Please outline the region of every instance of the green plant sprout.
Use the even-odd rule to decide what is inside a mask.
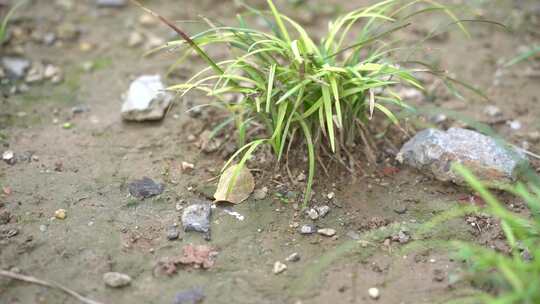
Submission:
[[[1,45],[5,43],[7,37],[7,33],[9,22],[13,16],[16,10],[26,2],[27,1],[20,1],[10,9],[7,13],[3,18],[0,24],[0,45]]]
[[[459,164],[453,168],[461,174],[472,189],[477,192],[486,203],[486,208],[464,208],[467,214],[483,212],[499,220],[506,242],[510,249],[509,253],[498,252],[493,249],[484,247],[470,242],[460,241],[450,241],[450,247],[457,251],[458,256],[467,262],[468,271],[471,275],[472,280],[487,280],[491,287],[490,291],[482,291],[476,294],[459,299],[459,304],[467,301],[471,303],[508,304],[518,303],[527,304],[540,303],[540,184],[538,184],[538,176],[512,186],[506,186],[503,190],[521,199],[527,206],[530,213],[530,217],[515,213],[507,209],[488,188],[467,169]],[[454,218],[458,213],[453,212],[448,218]]]

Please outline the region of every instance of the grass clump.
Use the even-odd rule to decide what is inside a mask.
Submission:
[[[514,196],[524,203],[528,207],[526,212],[520,214],[509,210],[487,186],[473,175],[468,169],[461,165],[455,165],[454,169],[463,176],[468,185],[487,203],[485,207],[470,206],[457,208],[438,216],[425,226],[423,230],[430,230],[445,221],[466,215],[477,214],[493,217],[499,221],[504,241],[508,248],[508,252],[503,252],[468,241],[455,240],[442,242],[434,247],[441,245],[457,255],[458,259],[466,262],[463,266],[466,274],[461,277],[471,282],[476,289],[473,294],[459,297],[449,303],[527,304],[540,303],[540,178],[532,173],[527,174],[525,180],[514,185],[498,186],[499,189]]]
[[[461,23],[448,7],[431,0],[402,1],[398,0],[381,1],[374,5],[354,10],[330,22],[327,33],[319,40],[313,39],[300,24],[278,11],[272,0],[266,0],[270,11],[262,12],[246,6],[250,16],[256,16],[266,22],[271,31],[260,31],[248,25],[244,16],[238,16],[239,26],[215,26],[209,21],[211,28],[191,37],[166,19],[146,9],[176,31],[183,39],[168,43],[169,47],[187,46],[187,50],[179,62],[185,59],[193,49],[208,65],[185,83],[173,86],[169,89],[185,94],[193,90],[199,90],[215,99],[215,105],[227,109],[232,116],[223,126],[233,123],[237,131],[239,148],[225,165],[224,169],[237,159],[241,166],[260,145],[270,145],[278,161],[282,161],[292,143],[307,150],[309,168],[303,206],[309,201],[315,170],[315,164],[321,153],[350,155],[347,149],[360,138],[360,144],[367,144],[367,127],[375,112],[379,112],[394,124],[399,124],[394,110],[406,108],[411,109],[391,88],[397,84],[423,89],[421,83],[414,77],[414,70],[407,69],[391,59],[391,55],[400,49],[394,41],[388,41],[391,34],[409,26],[413,17],[432,12],[441,12],[450,17],[452,23],[465,30]],[[230,48],[232,55],[230,59],[216,62],[202,49],[211,45]],[[262,127],[265,131],[257,136],[248,136],[251,130]],[[352,28],[359,28],[357,37],[352,38]],[[230,98],[231,94],[239,98]]]

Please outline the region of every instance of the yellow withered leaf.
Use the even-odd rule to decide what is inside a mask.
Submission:
[[[234,204],[239,204],[249,197],[249,195],[253,192],[255,185],[254,178],[249,169],[244,166],[240,167],[237,165],[232,165],[223,172],[219,180],[216,192],[215,191],[214,197],[216,201],[225,201]]]

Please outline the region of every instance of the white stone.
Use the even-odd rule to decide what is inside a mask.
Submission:
[[[307,210],[306,213],[310,219],[314,220],[318,219],[319,215],[317,211],[313,208],[311,208]]]
[[[336,234],[336,230],[329,228],[325,228],[317,230],[318,234],[325,236],[330,237],[334,236]]]
[[[122,117],[126,120],[138,121],[153,120],[158,120],[162,119],[166,111],[170,105],[173,99],[173,95],[166,91],[159,75],[146,75],[141,76],[131,83],[122,107]]]
[[[320,218],[324,217],[329,213],[330,209],[330,207],[326,205],[321,205],[323,206],[317,206],[316,209]]]
[[[118,288],[126,286],[130,284],[132,279],[131,278],[131,277],[126,274],[115,272],[109,272],[104,274],[103,279],[103,280],[107,286],[114,288]]]
[[[279,262],[281,261],[277,261],[274,263],[273,270],[274,274],[279,274],[286,270],[287,269],[287,265],[284,265],[286,264]]]
[[[14,152],[10,150],[5,150],[7,151],[4,151],[2,155],[2,159],[7,162],[11,161],[14,157]]]
[[[378,288],[377,288],[371,287],[373,288],[369,288],[368,291],[369,296],[373,299],[378,299],[380,296],[380,292]]]

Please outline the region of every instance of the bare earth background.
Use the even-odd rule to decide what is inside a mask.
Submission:
[[[144,50],[174,36],[165,28],[142,16],[143,12],[132,5],[121,8],[97,8],[94,1],[33,1],[18,13],[13,25],[21,34],[14,38],[17,44],[0,52],[22,51],[27,59],[52,63],[62,68],[65,80],[57,85],[49,83],[31,85],[27,92],[8,96],[9,86],[3,84],[0,102],[0,151],[11,149],[18,155],[31,152],[38,158],[10,165],[0,162],[0,209],[9,219],[0,223],[0,268],[55,281],[103,303],[172,303],[176,292],[200,286],[206,296],[205,303],[327,303],[370,303],[367,288],[378,287],[381,292],[379,303],[435,303],[468,292],[468,284],[451,282],[459,273],[458,265],[447,253],[417,248],[405,252],[401,243],[387,240],[403,228],[413,230],[420,224],[460,202],[468,203],[472,196],[466,189],[435,181],[407,168],[397,168],[391,157],[352,175],[335,164],[330,177],[318,172],[315,200],[330,205],[331,213],[314,224],[337,230],[337,237],[299,235],[296,226],[312,222],[275,193],[298,193],[304,186],[291,184],[284,175],[276,177],[269,164],[252,162],[258,188],[269,187],[267,198],[257,201],[251,199],[232,208],[246,217],[242,222],[218,208],[213,211],[211,245],[219,251],[215,265],[207,270],[185,268],[170,277],[154,271],[161,258],[180,255],[184,244],[207,244],[199,234],[181,233],[181,240],[169,241],[166,237],[167,228],[180,222],[178,208],[211,195],[216,176],[226,158],[220,152],[205,154],[195,144],[200,133],[219,123],[216,110],[205,110],[196,118],[185,113],[186,103],[201,104],[208,100],[193,94],[176,104],[163,122],[136,124],[122,122],[120,115],[121,96],[135,76],[151,73],[163,74],[179,55],[174,50],[143,58]],[[539,79],[533,62],[498,70],[500,63],[513,57],[525,47],[540,43],[540,4],[533,1],[468,1],[476,15],[507,24],[512,33],[484,24],[470,24],[472,40],[455,30],[445,37],[425,43],[426,59],[454,72],[459,78],[483,89],[491,100],[469,97],[463,102],[446,93],[410,101],[414,106],[441,106],[489,124],[507,140],[539,153],[540,145],[534,132],[540,130]],[[186,1],[154,0],[143,3],[173,20],[197,20],[199,14],[226,24],[234,22],[235,14],[243,10],[232,1]],[[313,33],[322,33],[332,16],[370,1],[312,1],[296,7],[285,1],[275,1],[284,13],[299,18]],[[473,239],[488,246],[500,246],[498,225],[478,218],[453,220],[431,233],[432,239],[455,237]],[[76,303],[73,299],[58,291],[0,278],[0,303]],[[165,184],[164,194],[142,201],[129,197],[127,183],[146,176]],[[401,38],[412,41],[420,39],[435,25],[446,22],[435,16],[414,24]],[[115,290],[105,286],[101,277],[108,271],[124,272],[134,278],[130,287]],[[193,57],[167,80],[168,85],[184,81],[204,65]],[[272,272],[273,262],[282,260],[295,251],[302,257],[277,276]],[[36,40],[50,31],[66,36],[50,46]],[[129,40],[134,31],[146,36],[141,46],[129,47]],[[501,108],[502,116],[495,119],[483,113],[488,104]],[[206,28],[201,22],[181,22],[191,34]],[[306,166],[301,160],[290,165],[294,175],[298,175]],[[91,111],[73,115],[72,106],[87,105]],[[54,219],[55,209],[67,209],[67,219]],[[182,160],[196,165],[193,171],[181,170]],[[74,40],[67,37],[71,28],[81,32]],[[520,121],[521,128],[513,130],[510,121]],[[263,9],[265,1],[247,1]],[[460,124],[448,119],[440,127]],[[351,236],[367,241],[361,247]],[[61,127],[66,121],[74,126],[68,130]],[[329,192],[335,192],[335,198],[328,202]],[[224,50],[214,50],[216,56],[222,56]],[[518,210],[521,202],[509,202]],[[486,229],[471,227],[471,221]]]

